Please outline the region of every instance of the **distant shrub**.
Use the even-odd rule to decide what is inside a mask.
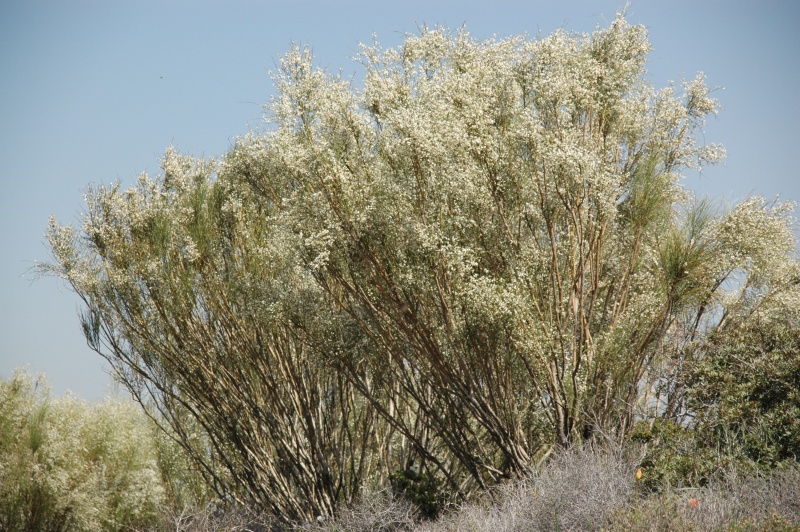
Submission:
[[[210,508],[215,507],[218,500],[211,484],[200,473],[191,458],[178,442],[178,437],[174,435],[169,427],[161,423],[161,427],[152,426],[153,430],[153,441],[156,451],[158,467],[166,494],[167,503],[163,511],[168,521],[185,518],[192,520],[196,518],[187,516],[203,515]],[[202,444],[209,445],[200,428],[195,427],[193,436],[198,446]],[[187,429],[193,428],[192,423],[186,422]],[[169,530],[176,530],[174,526]],[[184,530],[180,526],[177,530]]]
[[[118,530],[124,527],[144,527],[155,524],[166,499],[157,463],[151,425],[135,403],[110,399],[92,405],[68,395],[62,398],[51,398],[44,379],[34,379],[24,372],[18,370],[11,379],[0,382],[0,530],[44,531],[75,530]]]

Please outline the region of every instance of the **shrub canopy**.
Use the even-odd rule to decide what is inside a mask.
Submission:
[[[82,326],[93,348],[106,357],[135,396],[164,416],[220,494],[256,504],[290,520],[332,513],[339,502],[352,500],[362,487],[413,466],[458,495],[526,471],[557,446],[567,446],[599,434],[624,434],[638,415],[679,415],[684,398],[673,378],[713,331],[739,326],[779,309],[798,309],[798,267],[787,205],[751,199],[723,213],[694,198],[679,185],[682,173],[720,160],[722,148],[700,142],[704,120],[718,109],[702,77],[657,91],[645,82],[646,31],[619,18],[589,36],[559,32],[542,39],[473,40],[465,31],[423,30],[394,50],[365,44],[359,55],[365,74],[358,84],[314,67],[310,52],[295,47],[282,59],[275,80],[279,94],[268,107],[269,129],[243,137],[221,160],[198,160],[167,149],[159,178],[142,175],[136,187],[100,186],[87,190],[87,212],[79,229],[51,222],[52,271],[65,278],[86,303]],[[197,445],[194,428],[208,436],[210,445]]]

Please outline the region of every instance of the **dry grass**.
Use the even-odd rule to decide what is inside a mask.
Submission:
[[[493,495],[494,502],[488,498],[479,503],[466,504],[437,522],[421,525],[417,529],[432,532],[469,530],[474,531],[589,530],[601,530],[614,511],[623,508],[631,498],[634,488],[635,460],[617,450],[584,448],[565,453],[557,457],[542,471],[526,479],[499,487]]]
[[[691,530],[760,531],[800,531],[800,466],[795,465],[770,475],[744,477],[730,474],[722,481],[701,489],[680,489],[654,494],[646,494],[636,485],[635,474],[638,467],[638,456],[615,449],[583,448],[563,453],[550,462],[542,471],[523,480],[500,486],[480,500],[454,508],[439,520],[432,522],[415,522],[412,508],[385,493],[373,494],[356,507],[344,511],[339,518],[304,530],[365,532],[370,531],[413,530],[423,532],[477,531],[504,532],[521,531],[620,530],[651,531]]]
[[[416,510],[408,501],[393,496],[390,490],[366,492],[358,505],[343,510],[335,520],[324,521],[317,526],[304,527],[304,530],[327,531],[334,532],[343,531],[364,532],[368,531],[381,532],[388,532],[415,529],[418,523]]]
[[[633,499],[629,505],[621,511],[615,512],[606,528],[610,530],[636,530],[641,531],[696,530],[763,531],[800,531],[800,468],[796,465],[768,476],[757,476],[741,477],[731,474],[724,480],[705,488],[677,490]]]
[[[635,479],[639,456],[612,448],[587,448],[566,451],[551,461],[543,470],[519,481],[499,486],[482,498],[453,508],[437,521],[419,521],[415,508],[404,499],[395,497],[389,490],[365,493],[359,505],[342,510],[337,518],[299,525],[294,529],[309,532],[384,532],[412,530],[422,532],[479,531],[483,532],[600,530],[605,531],[669,531],[678,530],[748,532],[800,532],[800,465],[796,464],[768,475],[742,476],[730,473],[719,482],[703,488],[679,489],[653,494],[644,493]],[[239,512],[221,514],[207,509],[191,515],[175,515],[159,529],[186,532],[235,531],[270,532],[286,529],[274,521]]]
[[[199,508],[195,508],[191,510],[186,509],[179,511],[171,510],[165,512],[158,527],[149,530],[149,532],[215,532],[219,531],[236,532],[270,532],[282,529],[275,519],[269,516],[259,515],[243,510],[236,510],[222,511],[213,504]]]

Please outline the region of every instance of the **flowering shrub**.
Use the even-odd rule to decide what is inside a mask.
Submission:
[[[456,499],[525,473],[552,452],[597,437],[626,435],[640,417],[677,419],[689,412],[681,378],[716,332],[764,320],[779,305],[799,310],[798,266],[788,204],[769,205],[756,197],[725,213],[691,197],[680,185],[682,173],[720,160],[723,149],[701,142],[705,119],[718,109],[703,77],[658,90],[646,84],[647,34],[621,17],[589,36],[558,32],[546,38],[476,41],[466,32],[427,28],[395,50],[364,44],[359,57],[365,70],[363,89],[313,66],[310,52],[295,48],[285,55],[275,76],[278,94],[269,107],[270,130],[241,138],[221,160],[198,160],[167,150],[161,177],[142,176],[135,188],[95,187],[86,192],[87,213],[79,229],[50,222],[49,238],[56,264],[44,267],[67,280],[86,304],[83,327],[90,344],[113,365],[130,392],[159,412],[213,489],[230,500],[291,520],[311,521],[355,500],[365,486],[382,483],[409,463],[420,464],[419,475]]]
[[[0,382],[0,530],[118,530],[124,527],[142,527],[156,523],[166,499],[153,444],[153,428],[134,403],[107,399],[102,404],[90,405],[68,395],[62,398],[50,398],[44,380],[35,380],[19,370],[11,379]]]

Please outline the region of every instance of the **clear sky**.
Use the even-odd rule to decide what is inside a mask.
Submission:
[[[88,183],[132,182],[140,172],[158,173],[158,160],[168,145],[196,156],[224,155],[238,136],[262,125],[262,106],[274,93],[268,72],[293,41],[313,47],[319,65],[349,74],[359,71],[352,58],[360,42],[369,42],[374,32],[384,45],[396,45],[420,24],[462,26],[478,39],[522,33],[548,35],[559,27],[584,33],[609,23],[625,0],[547,1],[407,0],[269,1],[74,0],[70,1],[0,0],[0,279],[0,377],[9,377],[19,365],[47,375],[57,395],[67,390],[92,401],[107,393],[111,382],[102,358],[85,346],[77,315],[80,300],[62,283],[50,278],[33,281],[28,268],[49,258],[43,235],[51,213],[63,223],[75,222],[82,211],[82,191]],[[800,201],[800,31],[800,4],[797,0],[631,1],[627,19],[647,26],[652,44],[648,78],[657,87],[705,72],[709,85],[725,87],[716,93],[724,111],[708,125],[705,142],[722,143],[729,152],[725,164],[686,178],[688,188],[731,202],[756,194]]]

